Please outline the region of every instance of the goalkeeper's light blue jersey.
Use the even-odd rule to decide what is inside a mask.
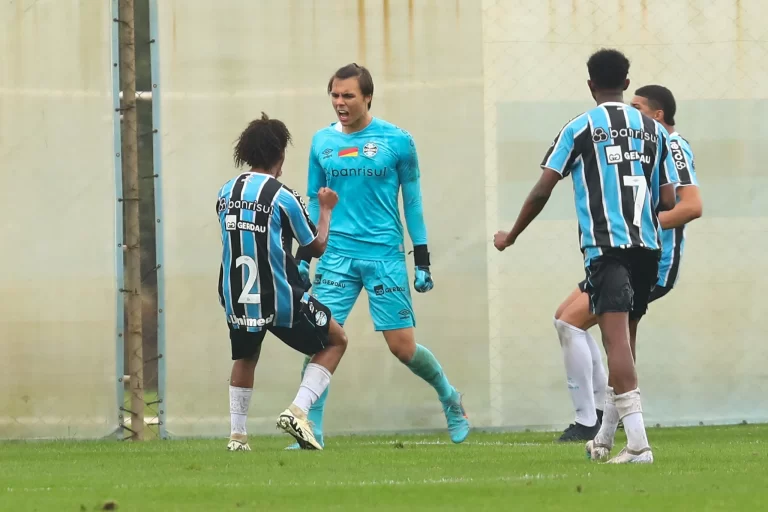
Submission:
[[[309,158],[308,182],[309,210],[311,217],[315,223],[320,215],[316,192],[325,185],[338,193],[339,201],[332,214],[328,251],[346,257],[370,260],[395,260],[405,258],[404,236],[398,203],[398,195],[402,185],[405,218],[413,246],[428,243],[421,201],[419,164],[414,140],[408,132],[384,120],[374,118],[364,130],[350,134],[342,133],[340,123],[334,123],[316,132],[313,138]]]

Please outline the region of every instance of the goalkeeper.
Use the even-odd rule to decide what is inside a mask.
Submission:
[[[404,130],[370,114],[374,86],[369,70],[354,63],[338,69],[326,87],[338,120],[314,134],[309,157],[308,188],[310,218],[316,220],[319,214],[317,192],[322,187],[333,187],[340,199],[331,222],[328,248],[317,265],[313,283],[313,295],[328,307],[339,324],[344,324],[363,287],[367,291],[370,312],[375,330],[382,332],[392,354],[436,390],[445,415],[451,440],[459,444],[467,438],[470,428],[459,393],[449,382],[440,364],[430,350],[415,342],[415,323],[406,264],[403,231],[398,204],[398,192],[402,189],[406,225],[412,242],[415,267],[414,289],[423,294],[433,289],[426,228],[424,224],[417,152],[412,136]],[[328,388],[311,408],[308,416],[318,443],[323,444],[323,415]],[[301,248],[297,254],[301,272],[309,286],[309,257]]]

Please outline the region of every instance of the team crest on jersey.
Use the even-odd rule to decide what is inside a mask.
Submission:
[[[369,142],[364,145],[363,149],[363,153],[366,157],[371,158],[372,158],[376,155],[378,151],[378,147],[375,143],[371,142]]]
[[[327,315],[322,311],[317,311],[315,314],[315,322],[317,326],[322,327],[326,325],[327,321]]]

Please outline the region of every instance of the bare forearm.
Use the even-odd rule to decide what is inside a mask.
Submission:
[[[673,229],[684,225],[700,216],[700,214],[696,208],[680,203],[677,206],[670,210],[660,212],[658,216],[662,229]]]
[[[328,243],[331,214],[331,210],[326,208],[321,207],[319,211],[319,216],[317,225],[318,233],[317,238],[324,251]]]
[[[550,196],[549,194],[544,194],[533,191],[527,198],[522,207],[515,223],[507,238],[507,243],[510,245],[514,243],[517,238],[538,215],[542,211]]]
[[[682,226],[702,216],[703,207],[701,197],[697,186],[687,186],[678,188],[678,193],[680,200],[674,207],[665,211],[661,211],[658,215],[662,229],[670,229]]]
[[[309,262],[312,257],[318,258],[322,256],[326,250],[329,237],[329,230],[331,214],[331,209],[320,206],[319,211],[318,220],[316,225],[317,229],[317,235],[311,244],[299,250],[301,257],[299,258]]]

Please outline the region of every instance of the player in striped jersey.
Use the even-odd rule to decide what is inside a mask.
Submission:
[[[673,209],[659,214],[659,219],[663,230],[661,235],[663,251],[659,266],[659,274],[655,289],[652,293],[651,300],[663,297],[674,287],[679,276],[679,269],[685,245],[685,228],[687,223],[702,216],[703,207],[695,171],[694,156],[689,143],[675,129],[676,100],[670,90],[660,85],[649,85],[637,89],[631,104],[646,115],[658,121],[669,132],[670,150],[675,160],[681,180],[680,186],[676,187],[677,203]]]
[[[229,451],[248,451],[246,420],[252,392],[255,370],[265,335],[268,330],[293,349],[312,356],[294,401],[277,419],[278,428],[291,435],[304,449],[322,449],[312,432],[307,416],[309,408],[325,390],[346,348],[347,341],[344,331],[333,318],[329,309],[305,291],[295,261],[290,255],[290,243],[293,238],[310,253],[319,257],[324,253],[328,241],[331,213],[338,200],[337,194],[327,187],[318,191],[319,213],[318,228],[314,225],[299,195],[280,183],[286,148],[292,137],[285,124],[262,113],[261,119],[252,121],[240,136],[234,151],[234,160],[237,167],[247,164],[250,169],[227,182],[219,191],[216,208],[221,230],[222,254],[218,288],[220,302],[224,309],[230,336],[233,364],[230,383],[231,436],[228,445]]]
[[[603,425],[610,424],[614,432],[620,418],[624,423],[629,443],[610,463],[651,463],[653,457],[644,426],[640,396],[631,348],[636,340],[638,322],[646,311],[649,297],[657,276],[660,247],[657,208],[671,209],[675,202],[674,187],[668,186],[679,181],[664,127],[623,102],[623,93],[628,87],[629,61],[620,51],[602,48],[590,57],[587,63],[589,75],[588,85],[598,106],[569,121],[556,137],[543,159],[541,177],[527,198],[511,232],[498,231],[493,243],[500,252],[512,244],[544,207],[555,185],[566,176],[572,175],[577,215],[591,309],[597,316],[608,358],[609,390]],[[588,445],[589,456],[594,459],[607,457],[612,445]]]
[[[597,344],[587,330],[597,324],[597,318],[590,312],[585,279],[578,286],[560,306],[555,314],[555,323],[563,351],[569,391],[576,413],[576,421],[567,428],[559,441],[585,441],[593,439],[599,430],[606,390],[607,379]],[[649,303],[666,295],[676,283],[684,247],[685,224],[701,216],[702,204],[695,173],[693,153],[688,142],[675,131],[676,102],[673,95],[667,88],[657,85],[649,85],[637,89],[631,105],[660,123],[669,134],[671,152],[682,181],[676,188],[678,202],[672,210],[659,213],[659,220],[663,230],[661,234],[662,250],[657,280],[649,299]]]

